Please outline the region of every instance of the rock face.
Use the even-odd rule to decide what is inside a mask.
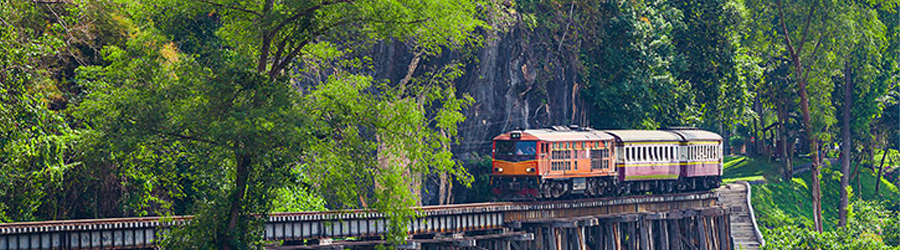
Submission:
[[[470,53],[476,57],[465,64],[465,74],[456,81],[457,94],[469,94],[476,102],[464,112],[467,118],[460,126],[460,145],[455,145],[454,152],[460,160],[468,161],[480,156],[489,155],[491,150],[491,139],[498,134],[517,128],[535,128],[553,125],[584,124],[585,120],[578,94],[577,47],[566,44],[561,45],[544,38],[517,20],[506,28],[485,32],[483,46],[476,51]],[[406,75],[410,62],[414,56],[402,43],[387,43],[376,46],[371,57],[375,63],[375,75],[377,79],[386,79],[393,83],[398,82]],[[416,70],[416,74],[466,57],[459,52],[445,50],[441,57],[424,59]]]
[[[441,56],[420,61],[415,70],[415,75],[457,60],[465,63],[465,74],[456,81],[457,93],[471,95],[475,101],[464,113],[468,119],[459,126],[460,144],[454,145],[453,151],[457,158],[471,167],[473,162],[491,154],[492,137],[516,128],[536,128],[554,125],[586,124],[586,114],[579,96],[578,42],[565,41],[566,34],[549,34],[545,31],[536,31],[527,27],[516,14],[507,13],[506,18],[495,18],[493,26],[500,28],[490,31],[481,31],[484,37],[483,46],[474,51],[464,52],[445,50]],[[375,65],[374,77],[396,83],[404,78],[415,55],[403,43],[392,42],[376,45],[370,55]],[[423,193],[423,204],[434,204],[436,200],[433,181],[426,181],[428,192]]]

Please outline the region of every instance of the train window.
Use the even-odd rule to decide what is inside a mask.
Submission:
[[[515,162],[517,162],[536,159],[536,147],[537,145],[535,141],[509,141],[499,140],[495,142],[495,151],[494,158],[500,160]]]
[[[699,147],[697,146],[693,146],[692,149],[692,160],[696,161],[699,157]]]
[[[634,159],[634,148],[628,147],[626,153],[627,151],[626,159],[627,157],[627,161],[633,161]]]
[[[641,150],[641,161],[647,161],[648,157],[648,151],[647,147],[642,147]]]
[[[633,161],[637,161],[638,159],[638,148],[634,147],[632,148],[631,149],[631,153],[630,160]]]
[[[650,154],[649,149],[648,147],[643,147],[643,156],[642,160],[644,161],[648,161],[650,159],[649,154]]]

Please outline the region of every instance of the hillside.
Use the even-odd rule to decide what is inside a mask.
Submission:
[[[809,186],[810,179],[809,172],[799,173],[789,182],[779,181],[775,164],[764,160],[741,157],[728,157],[725,164],[725,181],[749,180],[753,183],[752,201],[760,228],[768,242],[783,242],[785,237],[815,237],[807,234],[812,226],[812,205]],[[871,214],[871,209],[880,205],[887,209],[887,213],[900,209],[900,194],[896,185],[883,178],[876,179],[870,168],[861,168],[858,177],[851,180],[852,201],[862,208],[850,213],[858,221]],[[840,236],[835,229],[838,222],[839,187],[840,181],[839,173],[833,170],[836,166],[827,165],[822,169],[823,215],[825,219],[824,227],[826,232],[838,234],[836,240],[841,241]],[[896,240],[900,235],[897,231],[882,229],[876,238],[880,241],[897,246]],[[787,229],[805,232],[790,236],[783,235]],[[879,192],[875,192],[875,181],[881,181]],[[799,162],[797,166],[806,164],[808,162]],[[873,209],[878,214],[884,212]],[[894,227],[897,221],[891,221]],[[879,223],[868,223],[874,225]]]

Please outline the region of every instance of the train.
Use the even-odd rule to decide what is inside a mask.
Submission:
[[[720,186],[723,169],[723,158],[722,137],[716,133],[695,128],[685,127],[668,128],[657,130],[596,130],[588,127],[570,126],[553,126],[539,129],[517,129],[494,137],[492,148],[492,171],[490,175],[490,184],[494,198],[498,200],[537,200],[579,197],[599,197],[641,194],[658,194],[709,190]]]

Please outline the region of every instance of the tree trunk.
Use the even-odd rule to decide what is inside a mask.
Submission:
[[[809,155],[811,160],[812,196],[815,228],[817,232],[823,232],[821,206],[821,195],[819,175],[821,173],[819,168],[820,164],[818,152],[818,142],[811,122],[809,106],[809,102],[806,79],[803,73],[803,65],[800,58],[800,55],[791,48],[791,59],[793,62],[795,75],[798,79],[798,91],[800,95],[800,102],[803,119],[803,124],[805,129],[809,147]]]
[[[848,62],[845,62],[844,69],[844,101],[842,109],[842,124],[841,131],[842,135],[841,156],[841,182],[839,190],[840,192],[839,217],[839,227],[845,227],[847,222],[847,207],[849,203],[849,199],[847,189],[850,179],[850,157],[852,146],[850,127],[850,112],[852,109],[852,70]]]
[[[751,150],[748,155],[755,157],[760,156],[761,149],[760,142],[762,141],[762,137],[760,135],[759,130],[765,127],[763,116],[759,116],[757,122],[753,122],[753,132],[751,135],[752,138],[755,138],[755,140],[751,141],[751,145],[748,145],[748,149],[752,149]],[[761,101],[759,95],[756,95],[755,101],[753,107],[754,105],[754,111],[761,115],[763,111]]]
[[[779,128],[779,142],[781,146],[779,147],[780,151],[779,154],[781,155],[783,167],[783,181],[790,181],[793,177],[793,171],[792,156],[788,149],[790,144],[788,141],[787,133],[788,113],[786,105],[782,99],[777,111],[777,112],[780,123]]]
[[[880,163],[876,178],[875,193],[878,194],[879,189],[881,181],[881,179],[883,175],[885,159],[888,158],[889,153],[890,149],[889,147],[885,147],[884,150],[884,154],[882,159]]]
[[[718,126],[720,134],[723,136],[723,150],[722,154],[727,156],[730,152],[729,148],[730,146],[729,134],[725,127],[721,117],[725,116],[720,114],[719,123],[718,121]]]
[[[233,249],[232,243],[235,229],[236,229],[239,217],[242,212],[242,207],[247,184],[247,180],[249,176],[249,171],[251,163],[251,159],[247,156],[237,155],[236,178],[234,187],[232,191],[231,204],[228,215],[228,223],[225,231],[219,233],[219,241],[220,249],[227,250]]]
[[[777,3],[780,20],[780,24],[785,43],[794,67],[794,73],[798,83],[798,91],[800,95],[800,101],[803,118],[803,124],[805,129],[810,150],[812,183],[812,194],[814,218],[815,227],[817,232],[823,233],[821,205],[821,198],[820,181],[818,176],[820,172],[819,167],[818,144],[813,127],[811,123],[807,87],[807,75],[804,75],[804,66],[800,55],[805,44],[809,25],[815,12],[817,5],[811,5],[809,14],[806,20],[806,25],[802,35],[803,37],[795,49],[790,37],[791,32],[789,31],[785,22],[785,17],[782,2],[779,0]],[[819,41],[816,45],[813,54],[815,53],[825,35],[821,35]]]
[[[813,127],[811,123],[806,79],[802,77],[802,71],[803,67],[798,54],[793,53],[791,57],[795,67],[795,74],[799,78],[798,83],[800,98],[801,109],[803,117],[803,121],[809,146],[809,155],[811,160],[812,196],[815,229],[819,232],[823,232],[821,202],[821,195],[819,175],[820,171],[819,167],[820,163],[818,152],[819,148]]]

